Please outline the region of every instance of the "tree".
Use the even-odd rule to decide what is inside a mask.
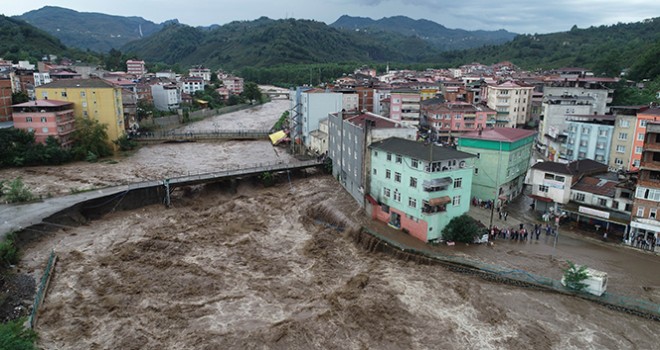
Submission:
[[[442,231],[442,236],[444,240],[468,243],[472,243],[479,234],[479,228],[474,220],[466,214],[453,218]]]
[[[94,155],[97,158],[108,156],[113,154],[112,148],[108,142],[107,130],[107,125],[100,123],[96,120],[84,118],[76,118],[76,130],[73,135],[74,144],[72,151],[75,158],[81,160],[90,158],[90,154]]]
[[[24,103],[29,101],[29,97],[26,92],[22,91],[17,91],[19,92],[12,93],[12,104],[17,104]]]
[[[33,200],[35,196],[31,192],[25,185],[20,177],[16,178],[16,179],[9,183],[9,189],[5,195],[7,202],[12,203],[16,203],[27,202]]]
[[[36,341],[37,335],[33,330],[27,329],[23,326],[24,320],[19,319],[19,320],[10,321],[6,323],[0,323],[0,349],[25,350],[33,350],[37,349],[34,343]]]
[[[563,270],[564,274],[563,281],[568,288],[578,291],[583,291],[588,285],[582,282],[589,277],[586,266],[579,266],[579,267],[572,262],[571,261],[567,261],[569,267]]]
[[[260,103],[262,102],[262,95],[261,91],[256,83],[252,82],[247,82],[244,86],[243,96],[248,100],[251,101],[256,101]]]

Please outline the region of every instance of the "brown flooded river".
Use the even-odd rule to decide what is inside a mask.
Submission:
[[[27,246],[22,264],[26,270],[38,269],[52,248],[61,256],[37,328],[40,335],[39,346],[45,349],[654,349],[660,341],[660,323],[617,312],[576,298],[493,283],[472,277],[453,273],[441,267],[421,265],[362,250],[342,234],[311,219],[308,212],[316,207],[335,208],[358,225],[364,218],[352,200],[330,176],[316,176],[262,189],[243,184],[234,195],[216,186],[178,194],[169,210],[158,204],[130,212],[118,212],[81,227],[61,230]]]

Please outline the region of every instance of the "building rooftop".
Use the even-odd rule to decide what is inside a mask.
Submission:
[[[421,142],[399,138],[392,137],[378,142],[372,143],[370,148],[403,155],[428,162],[432,162],[455,159],[464,159],[476,157],[475,155],[469,153],[458,151],[452,148],[439,146],[434,144],[428,144]]]
[[[603,173],[608,171],[608,165],[589,159],[582,159],[566,164],[567,163],[549,162],[541,162],[537,163],[530,168],[534,169],[549,172],[568,175],[577,175]]]
[[[395,128],[400,123],[395,122],[390,119],[374,114],[362,114],[345,119],[349,122],[360,127],[364,127],[367,121],[372,122],[372,128]]]
[[[45,107],[43,108],[52,107],[59,107],[67,105],[73,105],[73,103],[72,102],[53,100],[42,99],[44,100],[38,100],[12,105],[12,107],[19,107],[17,108],[26,107]]]
[[[619,182],[593,177],[585,176],[572,186],[572,190],[581,191],[591,193],[598,195],[610,197],[614,197],[616,191],[616,187]]]
[[[656,107],[654,108],[650,108],[642,112],[638,112],[638,116],[639,114],[644,115],[649,115],[660,116],[660,108]]]
[[[479,139],[483,140],[496,141],[514,142],[537,134],[537,132],[533,130],[520,129],[516,128],[490,128],[480,131],[475,131],[464,134],[460,136],[460,138]]]
[[[114,88],[115,86],[108,82],[102,79],[66,79],[64,80],[57,80],[47,84],[42,85],[36,88]]]

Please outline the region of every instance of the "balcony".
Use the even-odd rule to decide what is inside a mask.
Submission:
[[[432,215],[445,212],[447,211],[447,204],[451,202],[451,199],[447,196],[444,197],[429,199],[428,201],[424,200],[422,206],[422,213],[426,215]]]
[[[433,192],[444,191],[448,190],[448,188],[453,182],[450,177],[446,177],[442,178],[438,178],[429,180],[423,180],[422,187],[425,192]],[[435,166],[433,171],[440,171]],[[426,170],[428,172],[428,166]]]
[[[660,143],[652,142],[656,140],[647,140],[649,141],[644,144],[644,150],[647,151],[655,151],[660,152]],[[650,137],[653,138],[653,136]]]

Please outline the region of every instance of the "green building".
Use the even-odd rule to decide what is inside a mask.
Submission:
[[[394,137],[370,144],[369,181],[367,187],[367,209],[374,219],[385,222],[393,228],[400,229],[425,242],[441,239],[442,230],[452,218],[467,213],[470,205],[470,194],[475,156],[455,149]]]
[[[460,136],[457,149],[477,156],[475,163],[472,187],[472,196],[482,200],[493,200],[499,205],[514,198],[522,193],[525,177],[529,168],[532,149],[536,131],[512,128],[491,128],[483,130],[472,132]]]

